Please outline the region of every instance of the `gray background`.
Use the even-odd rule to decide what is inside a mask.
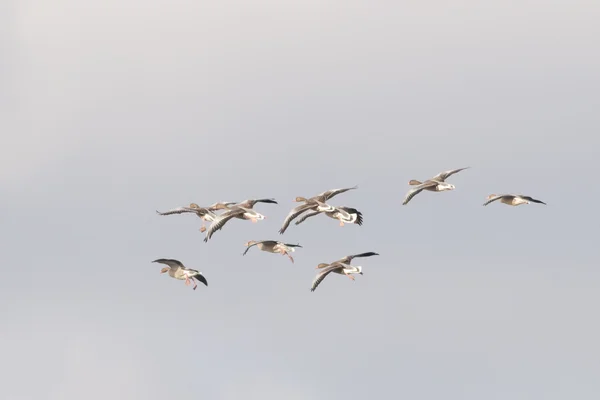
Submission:
[[[379,398],[442,399],[597,399],[600,391],[600,326],[598,314],[600,275],[594,246],[597,242],[598,146],[600,4],[592,1],[449,2],[265,1],[8,1],[2,2],[0,17],[0,235],[4,272],[0,285],[0,397],[4,399],[356,399]],[[336,221],[320,216],[288,229],[282,239],[305,246],[294,254],[296,262],[254,249],[242,258],[245,241],[280,238],[277,232],[295,196],[311,196],[328,189],[357,185],[359,189],[333,198],[331,204],[354,206],[364,213],[365,225],[338,227]],[[155,212],[195,202],[203,205],[258,197],[275,197],[281,204],[255,206],[267,219],[256,224],[234,220],[205,245],[197,216],[157,216]],[[313,294],[309,290],[317,264],[362,251],[376,251],[382,255],[356,261],[365,271],[354,283],[339,275],[328,277]],[[449,179],[458,189],[443,193],[423,193],[401,207],[409,179],[426,179],[444,170],[472,166]],[[210,285],[193,290],[159,272],[152,259],[176,258],[205,274]],[[481,207],[488,193],[521,192],[548,202],[513,208],[498,203]]]

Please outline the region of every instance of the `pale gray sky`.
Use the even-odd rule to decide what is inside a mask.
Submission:
[[[595,206],[600,100],[599,3],[590,1],[453,2],[263,1],[171,1],[109,0],[100,2],[7,0],[0,8],[0,237],[6,273],[0,283],[0,399],[38,399],[346,399],[387,398],[481,400],[596,399],[600,391],[600,319],[598,315],[600,276],[595,248],[599,218]],[[280,204],[255,206],[267,219],[256,224],[234,220],[204,244],[199,219],[189,215],[161,217],[154,212],[194,202],[203,204],[274,196]],[[355,185],[360,189],[337,196],[330,203],[356,207],[364,213],[364,226],[340,226],[322,216],[277,233],[296,196],[311,196],[328,189]],[[355,261],[365,269],[354,283],[341,276],[329,276],[313,294],[309,290],[317,264],[368,250],[382,255]],[[473,167],[448,179],[458,187],[453,192],[420,194],[406,206],[400,206],[411,178],[423,180],[441,171],[466,166]],[[160,273],[155,258],[175,258],[204,273],[210,285],[194,290]],[[305,246],[295,253],[295,265],[282,256],[255,251],[241,257],[246,240],[280,239]],[[498,203],[481,207],[488,193],[521,192],[548,202],[513,208]]]

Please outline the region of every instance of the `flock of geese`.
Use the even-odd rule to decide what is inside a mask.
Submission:
[[[201,207],[194,203],[163,212],[156,211],[160,216],[189,213],[197,215],[202,221],[200,232],[206,232],[204,242],[208,242],[216,232],[222,229],[226,223],[233,219],[249,220],[254,223],[267,218],[253,209],[257,203],[278,204],[274,199],[251,199],[241,202],[218,202],[206,207]],[[293,220],[300,217],[295,223],[297,225],[309,218],[321,214],[339,221],[340,226],[347,224],[363,225],[363,214],[355,208],[331,205],[327,202],[337,195],[359,187],[353,187],[328,190],[310,198],[296,197],[295,202],[302,203],[291,210],[285,219],[279,231],[280,235],[286,231]],[[350,265],[354,258],[375,256],[380,254],[374,252],[365,252],[360,254],[350,255],[329,263],[321,263],[315,268],[319,270],[313,281],[311,291],[315,290],[330,273],[342,274],[354,281],[354,274],[362,274],[362,266]],[[441,192],[455,189],[455,185],[445,182],[449,177],[470,167],[465,167],[439,173],[435,176],[422,182],[414,179],[409,181],[411,188],[406,195],[402,204],[406,205],[418,194],[424,191]],[[162,258],[152,261],[166,265],[159,273],[168,273],[173,278],[185,281],[186,286],[194,284],[193,290],[197,288],[196,280],[208,286],[207,280],[201,272],[185,267],[179,260]],[[257,247],[259,250],[287,256],[293,264],[294,260],[290,253],[303,246],[273,240],[247,241],[244,255],[253,247]],[[485,206],[498,200],[503,204],[514,206],[533,203],[546,204],[542,201],[520,194],[491,194],[483,204]],[[206,229],[205,222],[210,222],[210,226]]]

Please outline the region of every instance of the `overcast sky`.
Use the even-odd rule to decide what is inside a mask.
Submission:
[[[439,1],[417,2],[317,1],[8,0],[0,8],[0,239],[5,272],[0,282],[0,399],[138,399],[344,399],[391,398],[467,400],[597,399],[600,392],[600,316],[600,274],[597,257],[600,81],[600,4],[590,1]],[[192,215],[157,216],[156,212],[194,202],[200,205],[272,196],[280,204],[254,207],[268,218],[256,224],[235,219],[204,244],[199,219]],[[322,215],[277,233],[296,196],[310,197],[330,188],[360,186],[329,201],[361,210],[365,224],[340,226]],[[364,251],[377,251],[381,256],[354,260],[365,272],[353,282],[338,274],[327,277],[314,293],[309,292],[317,264]],[[441,193],[423,192],[402,207],[410,178],[424,180],[446,169],[472,167],[449,178],[457,190]],[[210,286],[191,287],[160,273],[156,258],[174,258],[204,273]],[[242,257],[246,240],[281,239],[304,246],[294,253],[295,261],[254,248]],[[497,203],[481,207],[488,194],[510,192],[528,194],[549,204],[512,207]]]

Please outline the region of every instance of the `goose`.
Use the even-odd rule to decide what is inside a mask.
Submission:
[[[325,278],[328,275],[332,272],[345,275],[349,278],[354,281],[355,279],[351,274],[358,274],[363,275],[362,266],[353,266],[346,264],[340,263],[326,264],[324,263],[319,265],[320,270],[313,281],[311,288],[311,292],[314,292],[319,285]]]
[[[303,213],[310,210],[315,210],[321,212],[331,212],[335,211],[335,207],[328,205],[326,201],[339,194],[352,190],[357,189],[357,184],[353,187],[333,189],[325,191],[317,195],[307,199],[307,198],[299,196],[294,199],[295,202],[300,202],[304,203],[292,209],[285,219],[279,233],[283,234],[288,227],[291,221]]]
[[[362,266],[353,266],[349,264],[354,258],[375,256],[380,254],[373,252],[359,253],[361,254],[349,255],[344,257],[331,263],[320,263],[315,269],[320,269],[312,283],[311,292],[313,292],[317,287],[331,272],[345,275],[350,279],[354,281],[356,279],[351,274],[358,274],[363,275]]]
[[[355,223],[360,226],[362,226],[363,220],[361,212],[354,208],[344,206],[340,207],[335,207],[335,210],[333,211],[324,212],[325,215],[333,219],[336,219],[340,221],[340,226],[344,226],[345,222],[350,224]],[[304,215],[294,224],[298,225],[310,217],[323,213],[319,211],[314,211]]]
[[[405,205],[415,196],[424,190],[439,192],[450,190],[455,190],[455,185],[445,182],[445,180],[454,174],[471,167],[465,167],[463,168],[455,169],[442,172],[431,178],[423,182],[418,181],[413,179],[409,181],[409,185],[414,186],[414,188],[410,189],[407,194],[402,204]]]
[[[262,241],[248,241],[245,245],[247,247],[243,254],[244,256],[248,252],[251,247],[256,246],[260,250],[272,253],[276,253],[289,256],[288,257],[293,264],[295,259],[288,253],[294,252],[296,247],[302,248],[302,246],[298,244],[290,244],[277,241],[273,240],[264,240]]]
[[[238,206],[231,206],[228,210],[217,216],[211,224],[206,233],[206,237],[204,238],[204,242],[208,241],[216,231],[221,230],[226,223],[233,218],[248,219],[255,223],[259,220],[265,219],[266,217],[252,209],[247,208]]]
[[[161,263],[167,265],[167,267],[162,268],[160,272],[161,274],[167,272],[172,277],[179,280],[185,280],[185,285],[189,286],[192,281],[194,284],[193,290],[196,290],[197,286],[196,280],[201,282],[208,286],[206,278],[202,274],[202,273],[196,270],[187,268],[179,261],[174,259],[158,259],[151,262],[156,263]]]
[[[202,225],[199,230],[202,232],[206,231],[205,221],[212,222],[218,216],[213,212],[221,209],[225,209],[234,204],[236,204],[232,202],[219,202],[207,207],[199,207],[196,203],[192,203],[188,206],[179,207],[163,212],[156,211],[160,216],[187,213],[195,213],[202,221]]]
[[[487,201],[483,205],[485,206],[495,201],[499,200],[503,203],[512,206],[518,206],[524,204],[530,204],[531,202],[546,205],[546,203],[540,200],[535,199],[529,196],[520,195],[506,194],[500,195],[492,194],[487,197]]]
[[[282,226],[279,231],[280,234],[283,234],[288,227],[292,220],[301,214],[307,211],[312,210],[316,210],[317,213],[326,212],[331,212],[335,211],[335,207],[317,200],[310,200],[312,201],[300,205],[292,209],[285,219]]]

